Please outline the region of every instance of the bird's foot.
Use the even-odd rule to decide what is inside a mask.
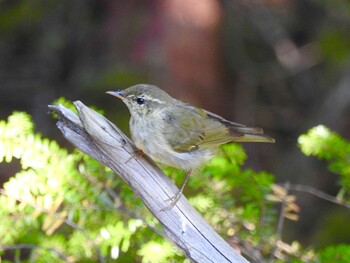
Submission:
[[[175,196],[173,196],[166,200],[167,202],[170,201],[170,204],[165,207],[161,209],[161,211],[165,211],[169,210],[174,207],[181,197],[182,193],[180,190]]]
[[[186,184],[188,180],[192,170],[191,169],[187,171],[185,179],[178,193],[174,196],[173,196],[166,200],[166,201],[170,201],[170,204],[162,209],[161,210],[161,211],[165,211],[170,209],[174,207],[181,197],[183,191]]]

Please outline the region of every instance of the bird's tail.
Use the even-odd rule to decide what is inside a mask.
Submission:
[[[235,126],[231,126],[229,130],[230,134],[234,137],[233,141],[242,142],[257,142],[274,143],[275,141],[274,139],[268,136],[263,133],[263,129],[259,128],[251,127],[242,126],[244,127]]]

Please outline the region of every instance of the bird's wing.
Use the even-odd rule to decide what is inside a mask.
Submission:
[[[178,105],[176,112],[167,112],[164,117],[164,120],[168,122],[164,129],[163,133],[170,146],[177,152],[190,152],[201,148],[205,148],[228,142],[228,141],[232,140],[229,135],[228,129],[218,121],[213,119],[208,118],[206,111],[187,105]]]
[[[275,140],[264,134],[261,128],[250,127],[237,123],[229,121],[213,113],[184,104],[185,105],[178,105],[176,112],[172,111],[164,115],[164,120],[169,124],[164,126],[163,134],[164,134],[166,140],[173,149],[178,152],[190,152],[202,148],[213,148],[219,145],[233,141],[240,142],[266,142],[273,143]]]

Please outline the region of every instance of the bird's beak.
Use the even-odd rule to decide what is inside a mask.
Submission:
[[[120,91],[107,91],[106,93],[108,94],[116,97],[123,100],[125,97],[124,93]]]

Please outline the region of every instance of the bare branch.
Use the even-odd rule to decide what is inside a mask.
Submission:
[[[347,207],[345,208],[350,208],[350,203],[342,200],[340,200],[335,197],[324,192],[309,186],[299,185],[292,185],[294,184],[290,185],[290,190],[298,191],[300,192],[304,192],[313,195],[330,202],[340,205]]]
[[[188,202],[183,195],[172,209],[161,210],[169,205],[168,200],[178,192],[177,188],[167,176],[156,166],[144,156],[138,156],[134,154],[135,148],[130,140],[116,127],[101,115],[89,108],[79,101],[74,103],[78,112],[78,116],[61,105],[48,107],[59,115],[59,120],[57,125],[67,140],[68,140],[80,150],[105,165],[109,167],[121,177],[132,189],[137,196],[140,197],[146,206],[162,225],[166,234],[173,243],[183,250],[187,257],[194,262],[248,262],[240,255],[213,230]]]

